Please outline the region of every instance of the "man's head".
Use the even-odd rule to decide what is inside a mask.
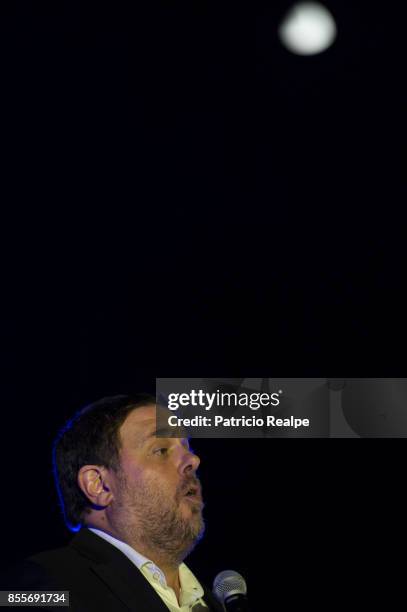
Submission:
[[[78,413],[60,433],[54,447],[54,466],[57,485],[66,521],[71,528],[83,525],[89,525],[103,529],[133,546],[145,551],[160,550],[162,554],[180,562],[203,534],[202,503],[200,485],[196,475],[199,459],[189,448],[188,440],[184,438],[158,438],[154,435],[156,430],[156,415],[155,398],[146,394],[133,397],[121,396],[106,398],[87,407]]]

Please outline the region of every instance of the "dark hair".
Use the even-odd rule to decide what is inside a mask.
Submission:
[[[77,484],[77,478],[78,472],[83,465],[92,464],[106,467],[118,471],[120,467],[119,453],[120,445],[118,430],[130,412],[139,407],[155,404],[155,397],[147,394],[138,394],[133,396],[121,395],[104,398],[81,409],[60,431],[54,443],[53,450],[53,469],[57,490],[65,521],[69,529],[76,531],[82,526],[85,513],[89,511],[91,505],[88,499]]]

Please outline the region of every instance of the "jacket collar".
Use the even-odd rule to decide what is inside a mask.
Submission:
[[[82,528],[74,537],[69,545],[82,555],[88,558],[93,572],[98,576],[123,604],[132,610],[148,610],[152,612],[168,612],[168,608],[153,588],[129,559],[118,549],[86,528]]]
[[[167,607],[154,589],[128,558],[118,549],[86,528],[82,528],[74,537],[70,543],[71,547],[81,554],[89,559],[93,571],[122,602],[126,606],[132,610],[147,610],[151,612],[169,612]],[[206,586],[202,585],[204,589],[204,600],[213,612],[223,612],[223,608],[217,601]]]

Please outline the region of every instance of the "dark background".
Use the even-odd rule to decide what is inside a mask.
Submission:
[[[2,2],[0,7],[2,196],[1,242],[2,256],[1,342],[2,352],[2,556],[5,561],[63,544],[68,538],[57,509],[51,474],[50,449],[55,432],[78,407],[105,395],[133,391],[154,391],[155,376],[357,376],[404,376],[405,339],[405,175],[404,86],[405,62],[404,17],[401,2],[327,1],[336,18],[340,37],[328,52],[311,58],[292,56],[277,42],[277,24],[291,2],[281,0],[271,3],[148,2],[144,8],[121,2]],[[207,536],[189,562],[210,584],[216,572],[231,567],[245,575],[258,610],[273,595],[328,605],[320,586],[332,584],[335,601],[357,585],[362,599],[380,587],[377,577],[394,557],[378,547],[401,541],[404,450],[386,440],[375,453],[369,442],[310,440],[204,440],[193,444],[201,455],[208,527]],[[360,577],[362,570],[370,572],[369,589]]]

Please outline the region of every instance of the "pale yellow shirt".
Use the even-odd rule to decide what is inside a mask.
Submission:
[[[120,550],[133,562],[161,598],[171,612],[198,612],[208,607],[203,600],[204,591],[197,579],[188,567],[183,563],[179,566],[180,594],[180,604],[179,604],[174,590],[167,585],[165,577],[162,571],[150,560],[139,553],[127,544],[117,539],[103,531],[93,528],[89,528],[92,532],[101,537]]]

